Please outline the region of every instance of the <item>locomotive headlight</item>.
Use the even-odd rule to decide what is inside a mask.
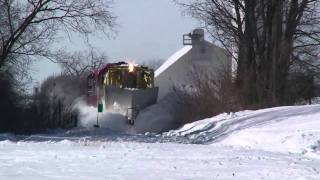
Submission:
[[[134,70],[134,64],[132,64],[130,63],[128,67],[129,72],[133,72]]]

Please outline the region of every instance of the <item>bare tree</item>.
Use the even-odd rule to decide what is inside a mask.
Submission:
[[[49,46],[56,40],[58,33],[62,31],[68,34],[75,33],[79,33],[87,37],[91,34],[98,31],[106,32],[115,26],[115,17],[110,10],[110,1],[98,0],[23,0],[19,1],[9,0],[0,0],[0,69],[5,65],[16,65],[23,61],[24,62],[30,61],[37,56],[51,58],[53,54]]]
[[[60,52],[56,59],[62,68],[63,74],[77,78],[82,78],[90,72],[91,70],[100,68],[102,65],[106,64],[108,60],[107,56],[103,53],[101,53],[92,49],[89,50],[91,51],[73,52],[75,53]]]
[[[205,27],[211,35],[213,39],[219,42],[232,53],[237,61],[237,83],[238,87],[242,92],[248,104],[261,104],[265,106],[277,105],[283,103],[287,78],[291,67],[297,60],[305,62],[315,57],[319,44],[320,27],[318,21],[320,20],[319,13],[319,1],[315,0],[209,0],[193,0],[188,3],[182,3],[178,0],[177,3],[184,7],[187,13],[203,22]]]
[[[227,112],[232,112],[236,111],[240,109],[240,100],[236,94],[236,89],[232,83],[232,79],[230,77],[231,72],[227,72],[230,70],[217,70],[216,72],[198,71],[195,67],[188,76],[189,81],[187,83],[173,87],[173,97],[179,105],[175,113],[180,123],[183,124],[189,123],[197,120],[206,118],[211,117],[220,113]]]

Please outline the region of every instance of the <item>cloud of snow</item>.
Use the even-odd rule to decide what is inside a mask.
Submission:
[[[126,123],[126,117],[125,117],[120,114],[109,112],[103,112],[98,114],[97,107],[89,106],[85,103],[83,99],[82,99],[75,103],[74,108],[78,110],[78,125],[79,127],[83,127],[90,128],[97,124],[97,117],[98,119],[98,123],[101,128],[107,128],[116,131],[123,132],[127,132],[128,128],[128,126]]]
[[[110,112],[106,111],[98,115],[97,108],[92,106],[88,106],[84,101],[84,98],[80,98],[74,103],[74,107],[78,112],[78,126],[81,127],[90,128],[97,124],[97,115],[98,117],[98,123],[101,128],[107,128],[111,130],[123,133],[144,133],[149,132],[158,133],[166,131],[177,128],[176,123],[174,116],[173,105],[167,100],[160,101],[159,103],[146,108],[140,112],[133,126],[127,124],[127,120],[125,116],[115,112]]]
[[[178,128],[177,124],[177,119],[175,115],[175,107],[176,109],[175,103],[172,99],[168,98],[164,98],[156,104],[152,105],[153,106],[148,107],[140,112],[136,120],[134,130],[136,133],[140,133],[149,132],[159,133]]]

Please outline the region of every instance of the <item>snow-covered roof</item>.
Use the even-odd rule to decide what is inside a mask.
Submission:
[[[168,68],[184,55],[189,52],[192,48],[192,46],[190,45],[186,46],[185,46],[178,51],[165,61],[155,72],[155,77],[156,77],[166,70]]]

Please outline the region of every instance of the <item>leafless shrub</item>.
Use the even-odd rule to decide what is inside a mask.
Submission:
[[[43,128],[47,128],[68,127],[75,123],[72,118],[73,118],[72,104],[75,100],[77,98],[85,94],[85,79],[76,78],[70,75],[62,74],[61,75],[48,77],[42,84],[40,90],[39,94],[35,98],[38,109],[38,115],[42,120],[41,125]]]
[[[293,72],[295,73],[291,73],[287,82],[285,97],[287,103],[289,104],[293,104],[298,103],[303,101],[307,102],[311,105],[311,100],[315,95],[315,91],[314,93],[315,88],[314,79],[314,75],[315,74],[306,72],[307,73],[297,72]]]
[[[240,100],[238,99],[237,92],[232,80],[230,72],[222,71],[218,73],[205,73],[193,70],[189,76],[190,81],[186,84],[180,85],[173,88],[174,95],[177,99],[178,104],[179,108],[178,114],[178,118],[181,124],[189,123],[198,120],[206,118],[211,117],[220,113],[227,112],[232,112],[237,110],[241,108]]]

